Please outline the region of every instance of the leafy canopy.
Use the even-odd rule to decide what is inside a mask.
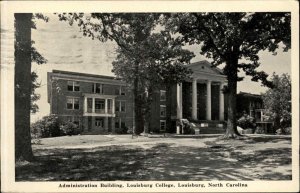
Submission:
[[[272,120],[276,120],[276,119],[280,120],[281,124],[287,124],[289,127],[291,123],[291,80],[289,75],[287,74],[282,74],[281,76],[277,75],[274,73],[271,80],[274,86],[273,88],[267,90],[263,95],[264,108],[267,110],[267,114]]]
[[[236,12],[230,13],[185,13],[167,14],[163,23],[164,23],[171,32],[182,34],[177,38],[190,44],[201,44],[200,54],[213,59],[213,65],[219,65],[225,62],[224,72],[229,78],[233,76],[237,81],[242,80],[242,77],[237,77],[236,72],[241,69],[248,75],[252,76],[252,80],[255,81],[261,80],[264,85],[271,86],[270,82],[267,81],[267,74],[262,71],[257,71],[256,68],[260,65],[258,53],[263,50],[267,50],[276,54],[276,50],[279,46],[281,41],[284,45],[283,51],[287,51],[291,46],[290,19],[291,21],[290,13],[268,13],[258,12],[256,13]]]

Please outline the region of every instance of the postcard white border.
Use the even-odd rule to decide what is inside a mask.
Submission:
[[[208,12],[248,12],[283,11],[292,13],[292,61],[291,67],[292,69],[292,121],[293,132],[292,139],[292,170],[293,172],[291,181],[233,181],[233,183],[239,182],[248,184],[248,188],[199,188],[176,189],[158,188],[152,189],[138,188],[114,189],[86,188],[73,188],[69,189],[63,188],[58,188],[59,183],[64,182],[14,182],[14,175],[14,101],[14,70],[13,66],[9,66],[1,70],[1,182],[3,192],[295,192],[299,190],[299,30],[298,26],[299,22],[299,4],[295,1],[284,0],[278,1],[236,1],[231,1],[83,1],[79,2],[63,1],[1,1],[1,25],[5,25],[7,21],[5,18],[10,16],[15,12],[38,12],[42,13],[65,12],[163,12],[199,12],[203,11]],[[201,182],[207,184],[207,180]],[[228,181],[220,181],[225,184]],[[77,182],[88,184],[89,182]],[[144,181],[146,184],[150,181]],[[153,180],[151,183],[157,183]],[[177,183],[172,180],[171,183]],[[76,182],[67,182],[71,184]],[[3,51],[1,46],[1,54]]]

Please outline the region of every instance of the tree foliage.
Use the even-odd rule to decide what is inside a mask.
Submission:
[[[83,14],[70,13],[68,14],[58,14],[60,20],[68,21],[72,25],[75,21],[79,25],[84,35],[101,41],[114,40],[119,47],[117,50],[118,55],[113,64],[113,72],[127,82],[132,85],[134,94],[135,114],[135,133],[138,134],[144,130],[144,117],[149,109],[148,107],[151,100],[151,95],[143,95],[146,91],[150,92],[154,89],[154,85],[169,84],[175,84],[185,79],[190,73],[183,64],[188,63],[194,55],[190,52],[181,48],[182,45],[180,41],[175,41],[168,32],[163,31],[156,33],[154,32],[161,14],[157,13],[93,13],[87,16]]]
[[[291,80],[289,75],[287,74],[282,74],[281,76],[277,75],[274,73],[271,80],[273,84],[273,88],[268,89],[262,96],[263,96],[264,107],[266,110],[266,115],[268,116],[274,121],[276,129],[281,128],[290,127],[291,125]]]
[[[184,13],[166,14],[163,23],[167,29],[179,35],[178,40],[187,43],[200,45],[200,54],[212,59],[215,66],[225,63],[223,71],[228,80],[228,123],[225,137],[236,137],[238,134],[236,126],[236,93],[237,81],[243,80],[243,77],[238,77],[238,71],[243,70],[246,75],[252,76],[252,81],[261,81],[263,85],[271,87],[272,83],[267,79],[268,75],[263,71],[256,70],[260,65],[258,53],[265,50],[275,53],[281,42],[284,46],[283,50],[286,51],[291,47],[291,31],[290,22],[291,18],[290,13],[269,13],[259,12],[253,13],[239,12],[223,13],[219,13]]]

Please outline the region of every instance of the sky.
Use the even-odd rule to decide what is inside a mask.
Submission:
[[[52,14],[46,14],[50,19],[48,23],[41,20],[36,20],[36,25],[37,29],[32,29],[32,40],[35,41],[34,47],[49,61],[45,64],[39,65],[32,63],[32,71],[36,71],[39,77],[38,80],[41,84],[40,88],[36,89],[36,92],[42,96],[37,103],[40,111],[32,116],[31,121],[33,122],[50,113],[50,106],[47,101],[47,72],[51,72],[53,69],[105,75],[114,75],[111,71],[112,67],[112,62],[115,56],[115,50],[117,47],[115,43],[110,41],[104,43],[87,37],[83,37],[82,33],[77,25],[70,26],[67,22],[59,21],[57,16]],[[268,52],[261,52],[259,53],[261,65],[258,69],[263,70],[269,74],[276,72],[276,74],[286,73],[291,74],[291,53],[279,50],[277,55],[275,56]],[[2,64],[13,59],[13,44],[11,40],[13,40],[13,27],[8,25],[5,26],[1,25],[1,45],[5,46],[7,52],[4,51],[4,61],[1,61]],[[260,82],[252,82],[248,76],[243,81],[238,83],[238,91],[254,93],[255,94],[259,94],[266,91],[266,88],[261,86]],[[185,47],[197,55],[190,61],[193,62],[204,60],[210,60],[199,54],[199,44]]]

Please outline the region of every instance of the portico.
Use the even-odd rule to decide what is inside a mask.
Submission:
[[[179,105],[177,105],[177,112],[179,112],[177,118],[180,119],[180,117],[189,119],[197,121],[200,120],[204,120],[209,121],[213,120],[224,121],[224,111],[225,107],[223,89],[226,84],[226,77],[219,69],[212,67],[210,63],[206,61],[200,61],[202,62],[193,63],[187,66],[193,71],[192,78],[184,82],[177,86],[177,96]]]

